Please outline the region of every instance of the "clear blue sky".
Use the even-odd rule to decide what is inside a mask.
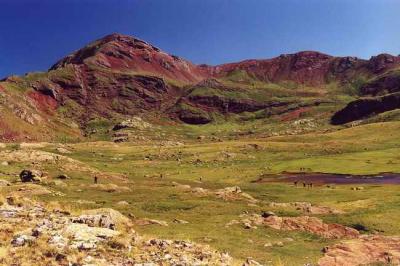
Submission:
[[[150,42],[166,51],[186,58],[196,63],[217,64],[251,58],[266,58],[302,50],[316,50],[335,55],[352,55],[365,58],[384,52],[398,55],[400,51],[400,0],[394,0],[107,0],[0,0],[0,77],[12,74],[22,74],[29,71],[45,70],[59,59],[89,42],[113,32],[117,32],[136,36]]]

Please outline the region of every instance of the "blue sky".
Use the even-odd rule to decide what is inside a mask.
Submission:
[[[92,41],[113,32],[117,32],[137,36],[173,54],[179,55],[196,63],[218,64],[252,58],[269,58],[284,53],[289,53],[304,50],[315,50],[338,56],[351,55],[366,58],[384,52],[400,55],[400,0],[394,0],[107,0],[0,0],[0,77],[12,74],[22,74],[26,72],[45,70],[62,57]]]

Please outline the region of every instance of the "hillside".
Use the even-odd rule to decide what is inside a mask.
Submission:
[[[245,124],[252,128],[256,125],[260,132],[267,131],[273,134],[293,132],[289,124],[301,119],[318,125],[317,130],[331,128],[333,124],[342,124],[365,118],[396,109],[400,107],[397,93],[400,88],[400,57],[382,54],[367,60],[350,57],[335,57],[312,51],[283,55],[271,59],[246,61],[215,66],[196,65],[175,55],[171,55],[144,41],[120,34],[111,34],[90,44],[58,61],[46,72],[33,72],[20,77],[16,76],[8,77],[0,82],[1,99],[0,138],[4,141],[67,140],[78,140],[90,136],[94,138],[111,138],[115,133],[112,129],[117,123],[133,117],[140,117],[143,121],[156,125],[181,127],[187,132],[187,124],[201,125],[208,124],[213,125],[234,124],[235,130],[248,130]]]

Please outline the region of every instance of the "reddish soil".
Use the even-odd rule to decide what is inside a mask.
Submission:
[[[0,129],[1,127],[0,134],[0,140],[9,141],[14,141],[21,138],[19,133],[12,130],[11,129],[5,122],[0,119]]]
[[[42,94],[42,93],[35,91],[31,91],[33,92],[29,92],[28,95],[30,98],[34,100],[36,105],[40,110],[49,114],[53,113],[57,108],[58,104],[56,100],[50,96]]]
[[[304,107],[297,109],[291,112],[285,114],[281,116],[281,121],[290,121],[295,120],[300,118],[302,114],[307,112],[311,110],[311,108],[309,107]]]

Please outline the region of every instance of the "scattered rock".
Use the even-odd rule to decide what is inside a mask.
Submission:
[[[100,227],[91,227],[86,224],[74,224],[74,223],[66,226],[63,232],[63,235],[72,240],[71,247],[83,250],[93,249],[96,248],[98,243],[114,237],[119,235],[120,233],[116,231],[106,228]]]
[[[115,131],[128,128],[143,130],[146,129],[151,128],[152,126],[151,124],[144,121],[141,117],[135,116],[131,118],[123,121],[114,126],[113,129]]]
[[[58,150],[56,151],[62,154],[71,154],[71,151],[68,150],[62,147],[59,147],[55,150]]]
[[[149,219],[145,218],[143,219],[139,219],[135,220],[135,224],[140,225],[138,226],[153,225],[168,226],[168,223],[164,221],[153,219]]]
[[[84,223],[90,226],[97,226],[105,228],[122,230],[127,228],[125,227],[130,227],[132,224],[130,219],[123,215],[119,212],[113,209],[107,208],[101,208],[97,209],[87,210],[83,211],[81,216],[77,217]]]
[[[174,223],[183,224],[188,224],[189,222],[184,220],[176,219],[176,217],[173,221]]]
[[[261,264],[250,257],[248,258],[247,258],[245,262],[244,262],[242,266],[262,266],[262,264]]]
[[[46,183],[49,185],[60,187],[67,187],[67,184],[60,180],[52,180]]]
[[[263,211],[261,215],[263,218],[267,218],[271,216],[275,216],[277,215],[273,212],[269,211],[264,211],[264,213]]]
[[[196,188],[192,188],[191,192],[199,196],[205,196],[209,194],[209,191],[206,189],[199,187],[194,187]]]
[[[272,243],[268,242],[264,244],[264,247],[271,247],[274,245]]]
[[[374,235],[363,235],[356,239],[346,240],[324,249],[325,255],[318,262],[318,266],[346,266],[367,265],[379,263],[394,265],[400,265],[400,237],[394,237]]]
[[[285,230],[292,231],[294,230],[303,231],[315,234],[325,238],[356,238],[359,236],[359,232],[355,229],[338,224],[328,224],[324,223],[321,219],[314,217],[305,216],[293,217],[279,217],[272,213],[265,216],[266,212],[264,212],[263,215],[253,214],[245,214],[241,215],[241,222],[245,228],[255,228],[255,226],[259,226],[264,225],[279,230]]]
[[[301,211],[308,214],[340,214],[344,213],[343,211],[332,208],[325,206],[315,206],[308,202],[300,202],[280,203],[272,202],[268,205],[272,207],[285,208],[293,208]]]
[[[12,241],[11,240],[11,245],[15,247],[18,247],[33,243],[36,240],[35,237],[28,235],[22,234],[20,235],[16,235]]]
[[[65,174],[61,174],[59,175],[55,178],[63,180],[69,179],[71,178],[67,175]]]
[[[263,224],[278,230],[288,230],[290,231],[295,230],[304,231],[315,234],[319,235],[325,238],[355,238],[359,236],[359,232],[355,229],[338,224],[328,224],[324,223],[321,219],[314,217],[305,216],[293,217],[286,217],[270,216],[264,219]]]
[[[232,187],[227,187],[223,189],[217,190],[215,193],[215,195],[219,198],[226,200],[241,200],[239,199],[245,200],[251,203],[256,203],[259,201],[255,199],[250,195],[241,191],[240,187],[236,186]]]
[[[116,205],[123,206],[127,206],[130,204],[126,201],[120,201],[116,203],[118,204]]]
[[[186,185],[180,184],[176,182],[172,182],[172,185],[177,188],[183,190],[190,190],[191,188],[191,186],[190,185]]]

